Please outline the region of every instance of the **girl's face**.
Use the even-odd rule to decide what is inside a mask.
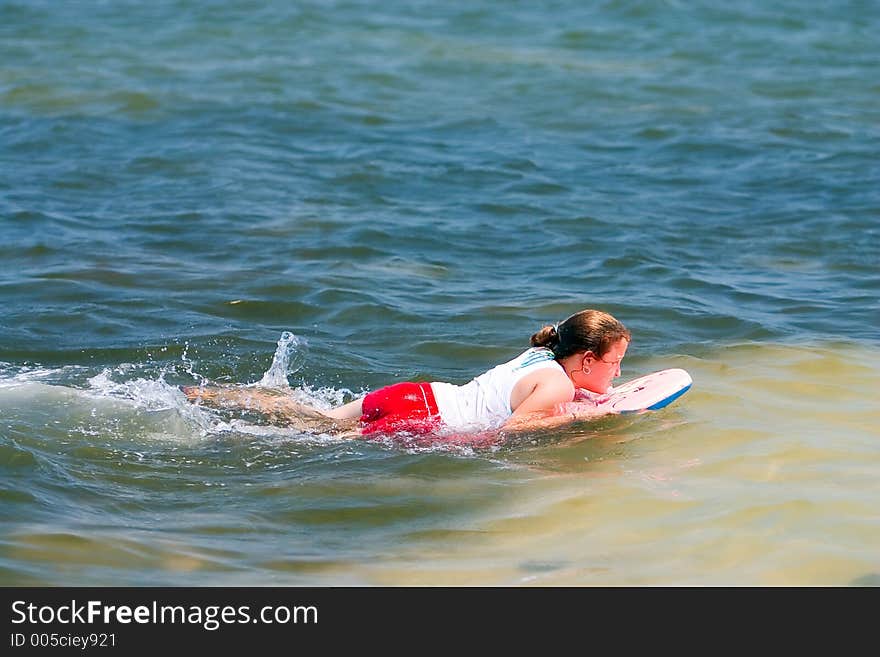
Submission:
[[[583,371],[574,373],[573,382],[579,387],[596,393],[605,394],[612,385],[612,381],[621,375],[621,362],[627,350],[629,342],[623,337],[600,358],[591,351],[585,352],[583,356]]]

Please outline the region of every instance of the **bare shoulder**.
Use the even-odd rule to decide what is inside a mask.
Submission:
[[[527,387],[541,386],[550,389],[556,389],[574,394],[575,388],[569,377],[561,370],[557,368],[543,368],[530,373],[525,376],[516,385],[523,384]]]
[[[573,399],[575,391],[574,386],[568,376],[560,370],[555,368],[544,368],[530,373],[517,382],[511,394],[510,404],[513,411],[537,410],[539,408],[547,408],[557,403],[568,402]],[[519,408],[525,404],[527,408]]]

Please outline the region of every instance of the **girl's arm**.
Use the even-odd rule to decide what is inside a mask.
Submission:
[[[523,431],[549,429],[575,422],[594,419],[609,413],[588,401],[566,402],[556,404],[554,408],[514,415],[503,425],[502,430],[507,431]]]
[[[560,372],[544,369],[522,379],[512,393],[511,399],[522,398],[501,429],[516,431],[548,429],[580,420],[596,417],[601,414],[593,403],[586,401],[574,402],[576,391],[569,378]]]

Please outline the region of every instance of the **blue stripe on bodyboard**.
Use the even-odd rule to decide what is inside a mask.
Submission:
[[[688,385],[675,393],[674,393],[662,400],[642,410],[658,410],[668,405],[680,397],[688,391],[692,384],[688,384]],[[628,411],[622,411],[621,414],[629,414],[643,412],[640,410],[632,410]]]

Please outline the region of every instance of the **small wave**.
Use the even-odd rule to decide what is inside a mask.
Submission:
[[[46,367],[38,364],[30,365],[16,365],[0,362],[0,388],[16,387],[28,384],[33,382],[52,383],[65,380],[72,376],[87,371],[84,367],[71,365],[58,368]]]

